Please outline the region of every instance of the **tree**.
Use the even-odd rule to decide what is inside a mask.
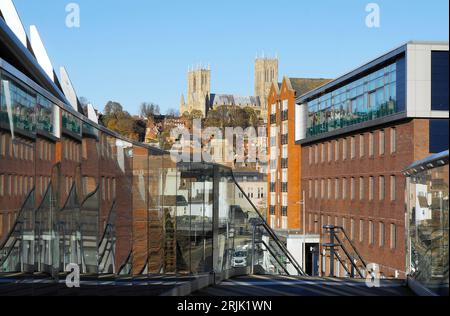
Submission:
[[[143,102],[140,107],[140,112],[141,116],[147,119],[153,119],[155,115],[160,115],[160,109],[159,105],[153,103],[149,103]]]
[[[104,109],[104,115],[106,116],[113,115],[116,113],[118,113],[123,112],[123,108],[121,104],[117,102],[113,101],[109,101],[106,105]]]
[[[166,116],[171,117],[178,117],[179,115],[179,111],[178,111],[174,109],[170,109],[166,111]]]

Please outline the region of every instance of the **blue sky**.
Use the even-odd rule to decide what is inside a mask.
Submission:
[[[169,0],[162,1],[142,0],[14,0],[25,26],[37,25],[55,68],[66,66],[79,96],[85,96],[101,111],[108,100],[119,101],[130,113],[137,113],[142,101],[159,103],[163,111],[170,108],[178,109],[181,94],[186,90],[186,74],[188,66],[200,63],[212,64],[212,91],[218,93],[230,93],[244,95],[253,95],[253,65],[256,54],[278,55],[280,62],[280,74],[296,77],[335,77],[409,40],[448,40],[449,12],[448,0],[314,0]],[[369,2],[379,3],[381,10],[381,28],[370,29],[365,26],[365,8]],[[81,10],[81,28],[67,28],[65,6],[72,1],[78,3]]]

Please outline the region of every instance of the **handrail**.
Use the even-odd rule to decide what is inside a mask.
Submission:
[[[347,240],[351,246],[353,250],[358,257],[358,258],[362,263],[365,268],[367,265],[366,263],[355,246],[354,245],[350,238],[349,239],[348,235],[343,227],[335,227],[342,231],[344,235]]]
[[[262,240],[259,242],[262,243],[266,248],[272,256],[277,262],[280,266],[285,272],[287,275],[291,275],[290,274],[287,269],[288,268],[284,266],[273,252],[269,246]]]
[[[252,202],[236,180],[236,179],[232,170],[231,171],[231,175],[235,184],[240,191],[243,196],[249,203],[260,218],[262,222],[262,225],[273,239],[286,255],[294,266],[299,274],[300,275],[305,276],[306,274],[298,263],[292,255],[279,239],[267,223],[263,216],[261,215],[256,207],[253,202]]]
[[[336,257],[340,263],[343,268],[344,268],[348,275],[352,274],[351,273],[348,269],[346,265],[344,264],[340,255],[338,254],[340,253],[335,253]]]
[[[333,236],[335,237],[339,244],[341,248],[344,252],[348,258],[353,268],[357,271],[361,278],[365,278],[364,277],[360,270],[355,263],[352,257],[345,247],[342,243],[340,239],[337,235]],[[364,267],[366,267],[365,264]]]

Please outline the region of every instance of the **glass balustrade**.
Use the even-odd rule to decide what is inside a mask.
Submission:
[[[0,120],[0,278],[11,275],[46,276],[55,279],[65,279],[68,264],[77,264],[84,279],[94,278],[115,284],[131,284],[137,280],[159,276],[189,276],[212,272],[219,273],[232,269],[250,269],[254,267],[263,273],[301,275],[301,270],[236,182],[231,169],[218,165],[202,163],[176,163],[171,160],[170,154],[142,144],[131,142],[83,118],[37,86],[28,86],[5,70],[1,70]]]

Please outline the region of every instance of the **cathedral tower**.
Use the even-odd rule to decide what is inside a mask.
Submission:
[[[205,117],[206,115],[208,102],[210,94],[211,76],[211,72],[209,68],[201,67],[188,71],[188,89],[187,100],[182,100],[181,108],[182,114],[187,111],[190,112],[197,110],[202,112]],[[186,104],[182,103],[186,102]]]
[[[268,98],[270,92],[271,86],[273,82],[278,82],[278,58],[257,58],[255,62],[255,96],[259,97],[261,105],[261,116],[265,121],[267,120]]]

